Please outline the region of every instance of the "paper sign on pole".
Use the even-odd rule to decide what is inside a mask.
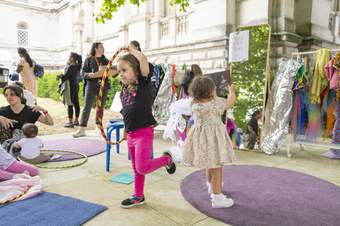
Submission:
[[[229,62],[237,62],[246,61],[248,60],[249,52],[249,30],[244,30],[246,31],[242,31],[234,32],[230,34],[229,45]]]

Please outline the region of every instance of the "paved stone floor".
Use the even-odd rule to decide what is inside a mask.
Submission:
[[[145,193],[147,204],[139,207],[127,210],[121,208],[120,205],[121,200],[131,195],[133,188],[133,184],[129,185],[124,185],[113,183],[108,181],[109,176],[124,172],[128,172],[132,173],[130,163],[127,158],[126,142],[122,144],[121,154],[112,154],[111,159],[111,166],[110,173],[105,172],[105,153],[89,158],[88,162],[82,166],[64,170],[50,170],[42,169],[41,174],[45,190],[48,191],[77,198],[104,205],[108,207],[106,211],[89,221],[86,225],[102,226],[100,225],[131,226],[170,226],[175,225],[216,226],[225,224],[206,216],[195,209],[188,203],[184,199],[180,191],[180,184],[183,178],[198,169],[183,166],[179,166],[175,175],[168,175],[163,168],[147,176]],[[259,165],[283,168],[292,170],[315,176],[329,181],[340,186],[340,161],[336,160],[330,160],[320,156],[325,150],[308,149],[302,152],[298,152],[296,146],[291,159],[287,158],[284,151],[274,156],[269,156],[261,153],[241,151],[237,151],[237,155],[238,159],[236,164],[244,164]],[[156,133],[155,144],[156,155],[160,155],[165,150],[172,144],[163,140],[160,133]],[[94,139],[99,139],[94,132],[89,132],[90,136]],[[63,137],[72,136],[69,134],[64,134]]]

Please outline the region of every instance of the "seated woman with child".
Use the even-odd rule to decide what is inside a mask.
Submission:
[[[26,99],[24,98],[23,89],[16,85],[10,85],[4,88],[3,93],[9,105],[4,107],[0,107],[0,143],[5,150],[10,151],[10,148],[13,143],[23,138],[22,128],[24,124],[29,123],[36,123],[37,121],[47,125],[53,125],[53,121],[52,117],[48,113],[48,111],[41,107],[37,105],[31,107],[26,105]]]

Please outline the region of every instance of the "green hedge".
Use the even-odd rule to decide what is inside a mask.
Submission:
[[[56,79],[59,74],[63,73],[61,72],[48,72],[50,73],[45,73],[43,77],[38,79],[38,95],[39,97],[50,98],[57,101],[61,101],[61,99],[60,94],[56,91],[58,91],[58,88],[59,80]],[[120,84],[118,79],[114,79],[110,79],[111,87],[111,88],[108,93],[108,99],[107,103],[106,108],[109,108],[112,101],[116,92],[120,90]],[[84,101],[83,90],[83,82],[81,82],[80,85],[79,93],[79,97],[80,105],[83,105]]]

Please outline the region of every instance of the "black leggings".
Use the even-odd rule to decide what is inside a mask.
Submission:
[[[77,89],[72,95],[71,100],[73,104],[73,105],[68,106],[68,116],[69,118],[73,118],[73,106],[75,110],[75,117],[78,118],[80,114],[80,107],[79,103],[78,90],[80,89]]]

